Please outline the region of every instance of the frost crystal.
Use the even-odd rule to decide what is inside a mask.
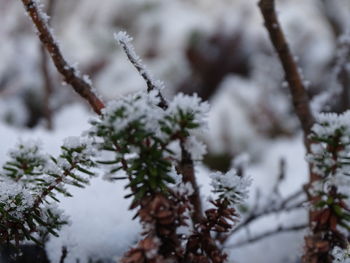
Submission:
[[[204,155],[207,153],[206,146],[206,145],[199,141],[198,140],[197,138],[193,136],[189,136],[186,140],[185,145],[185,149],[190,153],[193,160],[202,160]]]
[[[213,192],[219,194],[219,198],[228,200],[231,204],[235,204],[240,203],[247,198],[249,193],[248,189],[252,182],[251,178],[247,177],[238,176],[236,170],[233,169],[224,174],[220,172],[213,173],[211,176],[212,181],[211,185],[213,186]]]
[[[0,204],[1,208],[7,212],[13,217],[17,219],[22,219],[25,211],[33,205],[34,201],[32,196],[30,192],[29,193],[21,183],[17,183],[9,180],[0,181]]]
[[[173,100],[169,105],[167,112],[170,115],[178,114],[180,110],[183,113],[192,114],[193,118],[198,125],[199,127],[197,128],[207,128],[206,119],[210,108],[208,103],[203,101],[199,98],[197,94],[191,95],[193,96],[186,95],[182,93],[179,93],[179,94],[175,96]]]
[[[164,115],[163,110],[156,106],[159,101],[157,97],[155,92],[151,92],[149,95],[144,92],[140,92],[135,94],[126,96],[118,100],[110,102],[103,111],[104,118],[100,121],[100,125],[116,133],[122,132],[131,125],[136,122],[140,122],[145,130],[150,132],[154,132],[158,131],[158,123],[159,119]]]
[[[134,47],[131,42],[132,42],[133,38],[128,35],[125,31],[121,31],[119,32],[114,34],[114,36],[116,40],[121,46],[124,50],[127,56],[130,61],[135,67],[141,75],[146,81],[149,87],[151,86],[152,87],[149,91],[154,88],[158,91],[164,88],[164,83],[158,80],[154,80],[153,76],[152,76],[146,68],[141,59],[136,53]]]
[[[91,138],[83,137],[69,137],[64,140],[64,142],[62,148],[68,151],[71,156],[73,162],[77,163],[81,163],[86,165],[88,166],[92,166],[91,163],[91,159],[95,156],[97,152],[96,148],[93,144],[93,140]],[[67,169],[71,164],[67,163],[66,161],[62,160],[59,159],[59,165],[63,169]]]
[[[24,160],[33,161],[37,160],[37,163],[45,162],[47,160],[47,156],[41,153],[41,151],[40,142],[31,140],[27,140],[29,141],[21,141],[17,144],[15,148],[10,150],[9,153],[10,157],[17,160]]]

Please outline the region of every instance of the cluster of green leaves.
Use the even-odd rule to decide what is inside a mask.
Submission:
[[[66,184],[82,187],[89,181],[81,175],[83,174],[92,175],[93,173],[89,170],[94,164],[92,160],[93,153],[85,142],[75,144],[73,148],[66,145],[62,146],[62,152],[58,159],[42,153],[39,146],[35,143],[29,141],[20,143],[15,150],[10,151],[10,159],[3,167],[3,171],[0,175],[0,243],[14,241],[18,242],[24,239],[32,240],[36,242],[44,240],[49,233],[57,236],[57,232],[63,225],[67,223],[67,219],[55,205],[59,200],[56,193],[61,193],[66,196],[72,196],[65,188]],[[51,201],[47,200],[50,196]]]
[[[338,225],[348,231],[350,230],[350,210],[347,204],[349,200],[348,188],[350,184],[350,131],[349,112],[340,115],[334,114],[326,114],[319,116],[318,122],[314,125],[310,137],[313,142],[310,153],[307,159],[312,165],[313,172],[319,176],[319,179],[313,183],[310,193],[316,197],[313,206],[319,217],[316,218],[320,226],[328,228],[335,233],[338,233],[336,229]]]
[[[125,188],[130,188],[131,192],[127,197],[134,197],[134,201],[138,201],[146,195],[153,194],[157,192],[167,193],[167,185],[175,182],[172,174],[174,162],[176,156],[170,145],[174,143],[178,143],[185,140],[192,130],[197,128],[202,124],[198,118],[198,113],[201,112],[201,102],[194,103],[194,107],[184,107],[174,99],[176,105],[171,103],[167,109],[162,109],[158,107],[159,100],[156,95],[151,92],[150,94],[144,93],[139,93],[125,97],[108,105],[100,118],[91,122],[93,127],[90,131],[90,136],[95,137],[95,140],[100,142],[100,149],[105,151],[114,152],[114,156],[109,160],[98,161],[100,164],[111,165],[109,172],[111,179],[130,179]],[[120,170],[124,170],[125,176],[117,177],[113,175]],[[184,100],[191,98],[180,94]]]
[[[0,189],[0,238],[1,242],[26,239],[36,240],[41,236],[45,236],[49,233],[57,235],[57,231],[66,221],[52,205],[59,201],[57,194],[60,193],[66,196],[71,196],[65,185],[81,187],[88,183],[87,177],[94,175],[94,166],[99,165],[107,165],[112,179],[129,179],[129,183],[125,186],[132,191],[127,197],[134,197],[134,204],[145,196],[157,193],[167,193],[169,184],[174,184],[176,175],[175,168],[177,161],[173,146],[184,142],[194,129],[200,128],[203,122],[202,117],[206,114],[207,106],[196,97],[185,96],[181,94],[174,99],[166,110],[159,107],[159,96],[154,92],[148,93],[139,93],[112,102],[103,110],[103,114],[93,121],[87,137],[80,138],[76,137],[67,138],[63,144],[60,156],[56,158],[42,153],[36,143],[29,142],[21,143],[10,154],[11,160],[4,165],[0,178],[2,185]],[[95,161],[97,151],[100,156],[99,161]],[[120,176],[119,170],[123,170],[124,175]]]
[[[220,172],[213,173],[211,176],[212,179],[213,193],[216,193],[218,195],[218,199],[222,202],[226,202],[228,205],[233,206],[240,203],[248,197],[248,189],[251,183],[251,178],[244,176],[240,176],[235,169],[231,169],[231,170],[224,174]]]

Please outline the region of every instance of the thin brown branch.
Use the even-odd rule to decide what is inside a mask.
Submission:
[[[265,22],[265,26],[269,34],[272,43],[278,55],[284,71],[286,80],[287,80],[292,97],[293,104],[305,135],[306,136],[309,134],[314,123],[314,117],[311,111],[310,106],[309,99],[301,76],[283,32],[277,17],[275,9],[275,0],[260,0],[259,5],[261,11]],[[307,147],[311,143],[306,139]]]
[[[38,208],[41,203],[43,203],[45,198],[56,188],[57,188],[72,171],[72,170],[76,168],[76,163],[73,163],[69,169],[64,171],[62,175],[58,177],[46,188],[38,195],[34,201],[33,205],[33,209],[34,209]]]
[[[63,245],[60,259],[60,263],[64,263],[68,253],[67,247],[65,245],[64,247]]]
[[[118,42],[123,49],[128,59],[131,63],[136,69],[147,84],[147,91],[149,92],[153,90],[157,90],[159,91],[158,95],[160,99],[160,101],[159,106],[165,110],[168,106],[167,102],[163,96],[160,91],[162,84],[161,82],[157,81],[156,82],[143,64],[140,58],[136,53],[132,44],[131,45],[132,37],[128,36],[126,32],[120,32],[117,34],[115,34],[115,37]]]
[[[308,226],[308,224],[301,224],[299,225],[298,225],[287,227],[280,226],[277,228],[263,233],[247,239],[243,241],[224,247],[227,248],[236,248],[253,243],[261,240],[268,237],[278,234],[287,232],[291,232],[303,230],[307,228]]]
[[[50,99],[52,95],[53,91],[52,78],[51,80],[48,63],[48,59],[45,48],[42,46],[40,47],[41,61],[41,67],[43,82],[44,91],[43,112],[45,118],[47,123],[46,122],[47,128],[48,130],[52,130],[53,126],[52,119],[52,110],[50,104]]]
[[[336,58],[335,68],[335,72],[337,79],[338,82],[341,88],[340,97],[341,104],[340,106],[340,110],[341,112],[345,111],[349,109],[350,103],[350,92],[349,88],[350,82],[350,78],[348,66],[348,62],[350,57],[350,46],[349,35],[342,37],[339,38],[338,43],[338,50]]]
[[[304,134],[304,140],[307,152],[310,152],[310,148],[312,141],[308,136],[314,123],[315,123],[314,117],[310,109],[309,99],[297,66],[295,62],[276,15],[275,6],[275,0],[260,0],[259,4],[271,42],[276,50],[285,73],[295,110],[301,124]],[[322,243],[322,238],[325,234],[324,230],[318,229],[314,227],[315,223],[313,219],[317,216],[317,212],[310,210],[309,215],[309,226],[311,230],[311,234],[305,237],[305,249],[303,257],[303,262],[329,262],[329,255],[319,248],[320,242]],[[320,197],[313,195],[308,191],[313,182],[319,180],[319,176],[312,171],[312,164],[309,167],[309,180],[308,185],[305,185],[305,190],[308,196],[308,200],[311,202],[316,202]],[[326,261],[324,255],[328,257]]]
[[[21,0],[26,10],[36,28],[38,32],[38,36],[43,45],[46,49],[50,55],[54,64],[59,72],[64,76],[66,82],[71,85],[76,92],[88,102],[96,113],[100,114],[103,107],[104,109],[104,104],[94,93],[90,84],[81,77],[79,75],[75,69],[67,63],[60,50],[56,42],[50,29],[45,21],[42,11],[39,9],[37,1],[31,0]]]
[[[189,182],[190,182],[194,191],[193,190],[193,194],[188,198],[193,206],[193,210],[191,214],[191,217],[194,224],[200,223],[203,216],[201,200],[200,195],[200,191],[197,183],[196,180],[194,168],[194,163],[191,157],[190,153],[187,152],[185,148],[183,143],[181,143],[181,147],[182,157],[178,167],[179,172],[182,174],[184,183]]]
[[[273,187],[273,190],[267,198],[267,200],[272,200],[268,202],[263,207],[259,206],[259,202],[261,198],[259,192],[257,193],[255,203],[252,208],[251,211],[240,224],[231,231],[229,235],[222,239],[222,243],[225,243],[228,239],[231,236],[242,229],[246,229],[250,224],[266,216],[277,213],[289,212],[298,209],[302,208],[306,200],[303,200],[306,198],[301,198],[305,192],[302,189],[298,190],[283,198],[279,192],[280,183],[281,184],[285,178],[285,160],[281,158],[280,163],[280,169],[279,174]],[[278,199],[277,198],[278,203],[276,203],[276,194]]]
[[[53,91],[53,88],[52,79],[50,75],[49,64],[48,57],[44,46],[41,43],[40,47],[41,63],[41,68],[43,80],[44,94],[44,99],[43,103],[44,103],[43,111],[47,124],[47,128],[51,131],[53,127],[52,118],[52,110],[50,104],[50,99],[52,95]],[[53,0],[48,0],[47,5],[47,12],[48,16],[52,17],[54,6],[55,1]],[[48,23],[49,25],[49,20]]]

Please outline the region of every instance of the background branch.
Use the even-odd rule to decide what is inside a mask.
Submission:
[[[314,122],[314,117],[311,111],[309,100],[303,81],[284,35],[277,17],[275,9],[275,0],[260,0],[259,5],[262,14],[265,22],[265,26],[269,34],[272,43],[278,55],[284,71],[286,80],[287,80],[292,97],[293,104],[298,118],[301,124],[305,137],[309,134]],[[306,137],[306,144],[308,147],[310,143]]]
[[[59,72],[64,76],[66,82],[71,85],[76,92],[88,102],[96,113],[100,114],[103,107],[104,109],[104,104],[95,94],[92,89],[91,85],[82,77],[80,77],[79,73],[71,66],[67,63],[62,54],[53,36],[52,31],[47,24],[43,11],[39,9],[37,1],[29,0],[21,0],[27,12],[35,26],[38,32],[38,36],[46,49],[50,55],[54,64]]]
[[[306,229],[308,225],[309,224],[302,224],[298,225],[287,227],[280,226],[277,228],[249,238],[243,241],[224,247],[227,248],[235,248],[250,244],[256,242],[273,235],[288,232],[292,232]]]
[[[44,94],[44,100],[43,113],[47,123],[47,128],[51,131],[53,127],[52,118],[52,110],[50,104],[50,99],[52,95],[53,91],[53,88],[52,79],[50,75],[48,56],[44,47],[41,42],[40,45],[41,67],[43,80]],[[54,5],[55,1],[53,0],[48,0],[47,5],[47,12],[48,16],[52,17],[53,13]],[[50,25],[48,20],[48,25]]]
[[[291,205],[289,205],[291,202],[297,199],[304,194],[303,190],[300,190],[290,195],[283,200],[281,201],[279,205],[274,207],[269,204],[267,204],[264,208],[260,209],[257,207],[251,210],[254,211],[249,215],[236,227],[231,231],[230,236],[243,228],[248,226],[251,223],[265,216],[275,213],[289,212],[303,207],[305,200],[300,201],[295,203]]]

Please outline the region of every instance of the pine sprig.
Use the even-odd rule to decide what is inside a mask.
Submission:
[[[86,176],[90,177],[94,173],[89,169],[95,166],[93,159],[94,151],[89,140],[74,138],[67,138],[62,147],[62,152],[58,159],[43,153],[37,143],[31,141],[19,143],[16,149],[10,151],[11,160],[5,163],[0,179],[1,186],[0,199],[0,243],[16,241],[17,244],[24,239],[30,240],[38,242],[49,233],[55,235],[62,226],[67,223],[67,219],[62,213],[54,204],[59,201],[58,194],[62,194],[66,196],[72,196],[67,190],[65,186],[70,185],[80,187],[84,187],[89,181]],[[47,199],[50,197],[51,201]]]

